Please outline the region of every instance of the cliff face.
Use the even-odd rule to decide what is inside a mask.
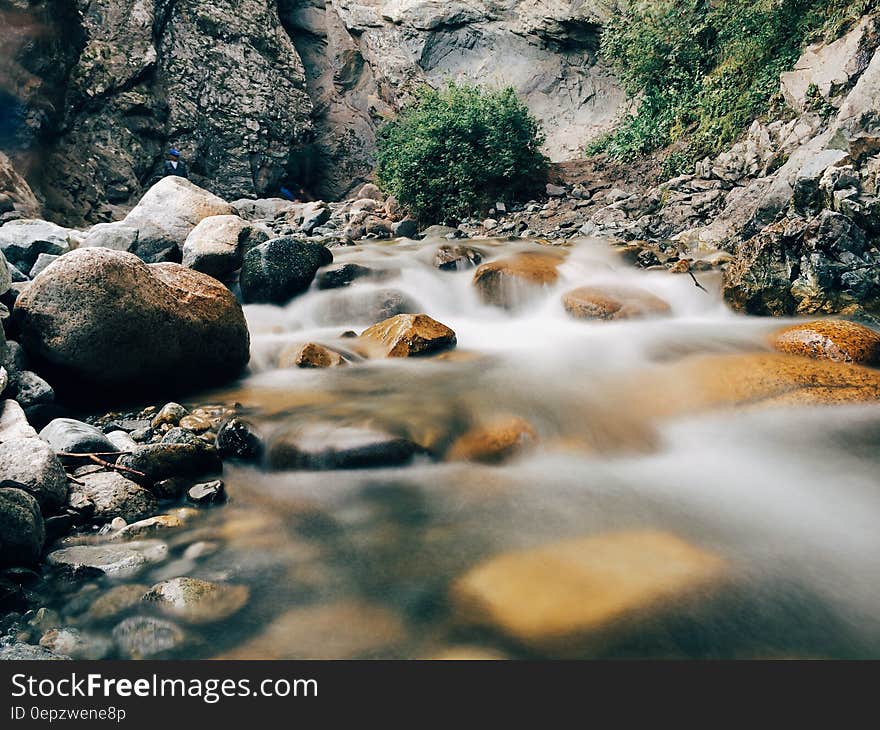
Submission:
[[[0,15],[19,30],[4,43],[0,85],[15,112],[3,121],[4,148],[17,147],[17,161],[39,157],[25,172],[54,216],[69,222],[106,220],[130,205],[159,172],[168,144],[178,146],[189,160],[194,181],[229,199],[272,195],[284,181],[305,185],[321,197],[340,197],[367,179],[372,168],[376,128],[422,83],[437,85],[456,78],[492,85],[514,85],[546,127],[548,153],[554,160],[574,156],[587,139],[611,125],[625,99],[613,78],[595,58],[602,15],[583,1],[497,0],[493,2],[443,2],[427,0],[0,0]]]

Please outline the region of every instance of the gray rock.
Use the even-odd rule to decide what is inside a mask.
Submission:
[[[186,641],[186,635],[180,627],[168,621],[146,616],[135,616],[124,620],[114,628],[112,633],[113,639],[123,654],[133,659],[141,659],[154,658],[168,652],[181,647]]]
[[[268,459],[269,467],[276,470],[291,469],[321,470],[366,468],[398,465],[410,462],[417,448],[411,441],[386,433],[367,428],[316,424],[288,430],[274,436],[269,444]]]
[[[133,253],[137,251],[139,239],[139,229],[133,226],[128,226],[121,222],[96,224],[88,232],[82,244],[82,248],[91,247],[98,247]]]
[[[157,540],[143,540],[120,544],[96,545],[80,545],[56,550],[48,554],[47,559],[48,564],[70,571],[74,575],[87,576],[100,573],[121,578],[133,576],[148,565],[163,561],[167,557],[168,548],[164,542]]]
[[[237,376],[249,359],[249,336],[242,311],[232,294],[215,279],[175,264],[145,265],[131,254],[98,248],[77,250],[65,257],[65,265],[48,270],[17,300],[16,313],[21,325],[22,343],[29,352],[35,353],[58,378],[77,383],[96,384],[105,389],[140,387],[159,391],[171,386],[204,385]]]
[[[19,373],[27,369],[29,364],[24,350],[19,343],[11,340],[6,342],[6,348],[0,363],[6,369],[10,379],[14,379]]]
[[[560,197],[565,196],[567,192],[567,188],[555,184],[547,183],[546,186],[546,194],[551,197]]]
[[[328,289],[341,288],[348,286],[356,280],[373,278],[379,273],[372,268],[353,263],[343,263],[345,264],[332,265],[323,269],[317,274],[316,281],[318,289],[324,290]]]
[[[225,483],[221,480],[213,480],[209,482],[198,483],[192,486],[187,490],[187,500],[192,503],[199,506],[206,506],[220,504],[226,501]]]
[[[22,643],[15,643],[7,646],[0,646],[0,661],[34,661],[57,660],[70,660],[71,657],[56,654],[48,649],[38,646]]]
[[[249,591],[246,586],[217,583],[189,577],[180,577],[155,584],[144,596],[144,601],[152,602],[165,612],[188,623],[196,624],[211,623],[229,618],[245,606],[249,597]]]
[[[392,233],[394,237],[415,238],[418,236],[418,222],[412,218],[405,218],[392,225]]]
[[[108,471],[77,476],[81,484],[74,484],[70,490],[70,499],[90,501],[95,507],[93,519],[100,522],[107,522],[119,517],[129,522],[145,518],[154,514],[158,508],[158,501],[148,490],[119,473]]]
[[[117,460],[117,465],[145,473],[145,478],[131,477],[146,487],[170,477],[185,476],[197,476],[219,472],[223,467],[215,448],[206,445],[192,444],[168,444],[162,443],[142,446],[130,454],[120,456]]]
[[[21,283],[29,281],[29,277],[27,275],[11,264],[7,263],[6,268],[9,277],[10,283]],[[6,287],[6,291],[10,291],[10,287],[7,283]],[[5,276],[4,281],[5,283]]]
[[[9,566],[35,565],[39,559],[45,539],[45,529],[39,505],[31,495],[18,488],[0,488],[0,565]]]
[[[322,301],[316,309],[316,317],[322,325],[338,325],[352,323],[371,325],[399,314],[411,314],[423,311],[422,306],[405,293],[395,289],[372,289],[362,290],[354,289],[350,291],[341,291]]]
[[[302,221],[300,225],[300,230],[307,235],[311,235],[315,229],[329,220],[331,216],[331,212],[328,206],[324,202],[307,203],[302,210]]]
[[[11,392],[23,408],[28,409],[38,405],[43,405],[53,403],[55,399],[54,389],[42,378],[33,372],[27,370],[17,374],[11,382]]]
[[[35,278],[53,262],[60,258],[60,256],[44,253],[38,254],[38,256],[34,264],[29,271],[29,276],[31,279]]]
[[[12,283],[12,270],[14,269],[6,260],[4,255],[0,252],[0,297],[9,290]]]
[[[137,448],[138,444],[127,432],[120,430],[116,430],[106,434],[107,439],[112,443],[115,451],[132,451]]]
[[[62,505],[66,501],[68,487],[66,474],[53,449],[45,442],[37,438],[13,438],[0,443],[0,483],[7,481],[20,485],[37,500],[44,511],[49,511]]]
[[[56,452],[73,453],[107,453],[117,450],[114,444],[105,434],[95,427],[77,420],[66,418],[57,418],[44,427],[39,434],[40,438],[49,443]]]
[[[232,417],[223,422],[218,430],[215,441],[216,447],[221,457],[245,460],[251,460],[259,458],[264,450],[262,440],[253,425],[243,419],[236,417]]]
[[[4,367],[0,366],[0,396],[4,393],[6,389],[9,384],[9,376],[7,371]]]
[[[226,279],[241,266],[244,253],[271,238],[270,234],[265,228],[257,226],[235,215],[218,215],[203,219],[188,236],[183,247],[183,265],[202,272],[219,279]]]
[[[0,403],[0,443],[12,440],[27,438],[39,438],[36,430],[31,427],[23,410],[17,402],[8,398]]]
[[[240,283],[243,300],[247,302],[283,303],[308,289],[319,268],[332,262],[334,257],[322,244],[301,241],[294,238],[286,237],[273,239],[254,248],[245,255],[240,276]]]
[[[32,268],[41,253],[60,255],[72,250],[70,236],[73,231],[49,222],[40,220],[18,220],[7,223],[0,228],[0,249],[9,263],[28,272]]]
[[[187,429],[179,427],[173,427],[162,438],[161,443],[166,444],[192,444],[197,445],[203,443],[195,433]]]
[[[75,660],[100,660],[109,656],[113,650],[113,645],[111,641],[100,635],[84,632],[76,628],[67,627],[48,630],[40,639],[40,646],[58,655],[68,656]]]

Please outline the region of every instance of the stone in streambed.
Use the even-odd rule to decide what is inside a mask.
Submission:
[[[203,219],[188,235],[183,246],[183,265],[219,279],[225,279],[241,267],[244,253],[272,238],[267,229],[249,222],[235,215],[218,215]]]
[[[113,444],[114,448],[113,450],[123,452],[128,451],[132,451],[137,448],[137,443],[127,432],[120,430],[116,430],[106,434],[108,440]]]
[[[456,345],[456,336],[453,330],[424,314],[400,314],[370,327],[361,334],[359,340],[367,350],[385,357],[409,357],[430,354],[452,348]]]
[[[112,636],[120,650],[131,659],[144,659],[156,657],[174,649],[181,647],[186,641],[186,636],[180,627],[173,623],[165,620],[143,616],[136,616],[124,620],[113,629]]]
[[[248,601],[249,592],[246,586],[216,583],[189,577],[181,577],[156,584],[144,595],[143,600],[157,605],[165,612],[188,623],[196,624],[209,623],[223,620],[233,615],[242,609]]]
[[[42,636],[39,642],[40,646],[56,654],[64,655],[76,660],[88,660],[92,661],[103,659],[110,655],[113,649],[112,642],[106,638],[99,635],[81,632],[78,628],[52,628]]]
[[[80,505],[84,499],[96,506],[92,518],[99,522],[106,522],[120,517],[128,523],[153,515],[158,507],[157,499],[146,489],[117,472],[105,471],[77,476],[81,484],[74,484],[70,490],[70,498]]]
[[[194,485],[187,490],[187,500],[193,504],[200,506],[207,506],[221,504],[227,500],[224,482],[221,480],[213,480],[209,482],[199,483]]]
[[[337,367],[346,365],[345,359],[337,352],[316,343],[308,343],[304,345],[294,345],[284,348],[279,355],[278,367],[283,369],[295,367],[300,368],[322,368]]]
[[[316,470],[353,469],[392,466],[408,463],[417,451],[416,445],[405,439],[386,433],[367,428],[321,424],[314,424],[285,431],[273,438],[268,451],[268,461],[271,468],[276,470],[293,469]]]
[[[115,464],[144,474],[143,477],[134,474],[130,475],[132,479],[145,486],[149,486],[168,478],[182,476],[199,476],[205,474],[219,473],[222,469],[222,464],[216,450],[209,446],[192,443],[178,444],[161,443],[141,446],[131,453],[120,456]]]
[[[433,265],[437,268],[444,271],[459,271],[476,267],[481,264],[483,257],[483,253],[472,247],[461,245],[443,245],[438,248],[434,256]]]
[[[0,404],[0,443],[16,439],[27,438],[38,438],[38,434],[28,422],[25,413],[19,404],[15,400],[7,399]]]
[[[145,592],[149,590],[149,586],[140,584],[122,584],[124,585],[113,586],[104,591],[93,601],[84,615],[84,619],[88,621],[104,621],[113,619],[135,606],[139,604]]]
[[[215,444],[221,457],[248,460],[259,458],[263,452],[263,443],[261,437],[252,424],[245,420],[237,417],[231,417],[222,423],[216,435]]]
[[[124,526],[110,539],[115,540],[125,540],[135,537],[143,537],[150,534],[168,529],[174,529],[182,526],[184,522],[180,517],[170,514],[164,514],[140,520]]]
[[[590,286],[578,288],[563,295],[563,304],[567,313],[577,319],[602,320],[611,320],[628,319],[670,313],[671,309],[668,303],[647,291],[635,287],[615,286]]]
[[[7,646],[0,646],[0,661],[33,661],[56,660],[70,660],[71,657],[57,654],[43,647],[18,642]]]
[[[461,460],[488,463],[499,463],[522,452],[535,442],[538,435],[529,423],[518,417],[496,420],[488,424],[475,427],[465,433],[452,444],[446,456],[450,460]]]
[[[173,384],[178,388],[224,381],[239,375],[249,359],[249,336],[241,308],[231,293],[215,279],[175,264],[146,265],[132,254],[96,248],[75,251],[65,256],[65,265],[50,268],[17,299],[14,315],[22,331],[21,341],[29,353],[38,359],[53,378],[99,386],[102,390],[132,388],[162,390]]]
[[[317,288],[323,290],[347,287],[354,282],[361,279],[379,279],[387,277],[388,273],[353,263],[344,263],[323,268],[317,275],[316,280]]]
[[[240,277],[240,283],[243,300],[248,303],[269,303],[282,304],[308,289],[319,268],[332,263],[333,257],[329,250],[321,244],[299,240],[290,236],[270,240],[254,248],[244,256]]]
[[[0,488],[0,566],[34,565],[39,559],[45,539],[45,529],[39,505],[31,495],[17,488]]]
[[[19,485],[36,499],[44,511],[50,511],[62,505],[66,500],[68,488],[67,476],[53,449],[45,442],[37,438],[15,438],[0,443],[0,483],[7,481]]]
[[[453,610],[460,623],[490,628],[534,650],[561,656],[582,656],[598,651],[609,642],[637,635],[641,627],[697,602],[714,592],[725,579],[726,565],[722,559],[671,534],[647,530],[606,533],[498,555],[480,564],[454,582],[452,589]]]
[[[60,255],[66,253],[76,246],[72,238],[74,231],[46,221],[25,219],[9,222],[0,227],[0,250],[8,262],[25,273],[33,267],[40,254]]]
[[[71,453],[109,453],[117,450],[112,441],[101,431],[95,427],[77,420],[66,418],[58,418],[50,422],[39,434],[40,438],[49,443],[56,452]]]
[[[183,406],[174,402],[169,402],[163,406],[150,422],[150,426],[155,429],[166,424],[173,426],[177,426],[181,419],[187,416],[190,412]]]
[[[820,320],[791,326],[775,331],[771,337],[771,345],[781,352],[823,360],[868,365],[880,365],[880,333],[860,324],[844,320]]]
[[[321,325],[340,325],[350,323],[359,323],[370,325],[400,314],[414,314],[423,308],[415,300],[404,292],[394,289],[374,289],[356,290],[342,292],[321,301],[315,312],[316,317]]]
[[[481,265],[475,271],[473,282],[482,301],[486,304],[512,309],[519,307],[531,300],[540,293],[542,289],[555,283],[558,278],[557,268],[562,261],[561,256],[543,253],[521,253],[509,257]]]
[[[52,551],[47,557],[47,562],[51,565],[67,570],[75,577],[82,575],[87,577],[102,573],[115,577],[128,577],[134,575],[149,564],[161,562],[166,558],[168,549],[166,544],[158,540],[141,540],[117,545],[113,544],[103,545],[79,545]]]
[[[17,374],[10,384],[10,393],[27,412],[32,408],[39,406],[52,404],[55,400],[55,392],[48,382],[32,371],[25,370]]]

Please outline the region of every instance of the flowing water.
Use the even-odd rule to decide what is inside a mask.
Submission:
[[[447,444],[470,426],[513,414],[529,421],[540,436],[536,448],[497,466],[437,460],[421,455],[406,467],[324,472],[274,472],[228,465],[224,474],[231,500],[224,508],[205,511],[169,538],[170,560],[137,577],[143,585],[180,574],[244,584],[252,589],[248,607],[223,623],[194,628],[179,656],[326,657],[541,656],[491,631],[462,627],[450,607],[449,586],[460,574],[493,555],[611,531],[651,528],[668,532],[725,558],[737,588],[710,609],[674,625],[644,625],[634,638],[587,656],[805,657],[880,656],[879,405],[726,408],[711,392],[733,376],[706,364],[747,352],[764,351],[767,333],[781,322],[733,315],[722,303],[715,274],[700,274],[703,291],[687,276],[633,269],[602,241],[583,240],[567,245],[558,283],[513,312],[483,305],[472,287],[473,271],[441,272],[431,264],[438,243],[373,242],[333,251],[337,263],[353,262],[388,271],[387,278],[322,292],[314,288],[286,306],[246,306],[252,341],[252,374],[237,387],[209,397],[239,403],[266,435],[295,423],[369,424],[430,444]],[[357,320],[372,292],[395,291],[458,334],[455,356],[359,361],[341,369],[276,369],[273,364],[285,344],[316,342],[349,351],[345,330],[362,331],[371,321]],[[560,293],[584,284],[628,284],[648,290],[672,305],[672,316],[619,322],[580,322],[565,315]],[[536,242],[470,241],[489,258],[540,247]]]

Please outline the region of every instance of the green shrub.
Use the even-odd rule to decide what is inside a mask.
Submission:
[[[640,101],[636,112],[624,119],[617,129],[590,144],[588,153],[605,152],[617,159],[626,159],[664,147],[679,140],[675,158],[665,166],[682,170],[703,156],[713,154],[728,146],[756,117],[766,112],[779,88],[779,73],[792,67],[806,44],[820,38],[833,39],[877,4],[874,0],[640,0],[623,4],[614,11],[602,34],[602,53],[616,69],[626,90]]]
[[[433,223],[452,223],[485,210],[498,201],[510,202],[532,194],[546,183],[547,160],[539,150],[544,138],[539,125],[511,87],[492,92],[472,86],[451,84],[441,91],[425,88],[399,116],[381,129],[378,136],[377,175],[378,184],[421,220]]]

